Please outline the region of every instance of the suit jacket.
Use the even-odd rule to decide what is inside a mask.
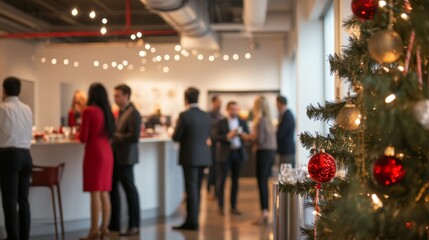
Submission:
[[[133,104],[130,104],[120,113],[118,119],[117,118],[116,130],[113,137],[112,146],[115,158],[115,162],[121,165],[132,165],[138,163],[138,144],[140,135],[141,119],[140,113],[137,110]]]
[[[181,113],[179,116],[173,136],[173,140],[180,143],[179,158],[179,164],[183,166],[203,167],[211,165],[211,156],[209,146],[207,145],[207,141],[210,137],[210,120],[208,115],[203,111],[196,107],[192,107]]]
[[[216,161],[222,163],[222,162],[226,162],[228,159],[231,148],[231,144],[230,140],[227,139],[227,135],[231,130],[229,127],[229,118],[225,118],[219,121],[216,129],[215,136],[217,146],[216,151]],[[244,148],[244,144],[245,145],[244,141],[240,138],[241,144],[240,153],[243,161],[247,159],[246,152]],[[239,119],[239,126],[244,130],[242,131],[249,134],[249,130],[247,125],[245,121]]]
[[[281,117],[278,125],[277,136],[277,153],[281,155],[284,155],[295,154],[295,143],[294,139],[295,131],[295,121],[293,116],[290,110],[286,110]]]

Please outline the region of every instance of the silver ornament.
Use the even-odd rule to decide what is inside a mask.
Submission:
[[[429,100],[425,99],[427,100],[421,100],[417,102],[413,108],[414,112],[414,115],[417,121],[427,130],[429,130]]]

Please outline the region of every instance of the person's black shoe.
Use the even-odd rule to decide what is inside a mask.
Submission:
[[[199,226],[198,228],[198,225],[191,224],[185,223],[184,224],[177,226],[173,226],[172,229],[175,230],[194,230],[192,231],[198,230]]]
[[[126,232],[118,234],[121,236],[135,236],[140,234],[139,229],[140,228],[132,227],[134,228],[129,228]]]
[[[231,209],[231,214],[234,215],[242,215],[242,214],[239,210],[235,209]]]

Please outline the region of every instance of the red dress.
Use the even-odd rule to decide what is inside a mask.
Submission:
[[[98,106],[88,106],[84,111],[82,115],[82,123],[80,129],[80,140],[82,143],[86,143],[83,164],[83,191],[111,191],[113,170],[113,153],[109,139],[105,129],[105,124],[103,111]]]

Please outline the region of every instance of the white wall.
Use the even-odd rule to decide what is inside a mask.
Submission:
[[[158,69],[156,64],[152,63],[152,57],[147,58],[148,62],[146,66],[141,64],[141,58],[138,54],[142,47],[129,47],[125,44],[113,44],[103,45],[99,44],[75,45],[40,45],[36,52],[36,61],[39,79],[40,94],[38,101],[40,112],[37,124],[39,128],[49,125],[58,126],[60,122],[60,82],[79,84],[85,91],[91,82],[102,82],[110,91],[117,84],[125,82],[132,86],[135,91],[133,95],[134,100],[138,101],[143,115],[150,113],[155,105],[160,104],[165,113],[174,114],[183,109],[183,91],[190,86],[195,86],[201,90],[201,105],[204,109],[207,105],[207,90],[278,90],[280,86],[280,68],[284,45],[282,37],[256,39],[258,48],[251,50],[247,39],[230,36],[223,39],[223,49],[221,55],[229,54],[230,60],[226,62],[219,58],[212,62],[208,62],[208,54],[204,54],[204,60],[200,61],[193,57],[183,58],[179,61],[170,60],[160,63],[170,68],[170,73],[165,73]],[[120,71],[109,66],[109,70],[93,67],[93,63],[96,59],[102,64],[114,61],[121,62],[125,59],[134,66],[134,70],[124,70]],[[175,53],[173,44],[160,44],[155,46],[158,51],[152,56]],[[237,62],[232,60],[232,53],[238,53],[240,58]],[[253,56],[248,60],[244,59],[244,54],[248,52]],[[67,58],[71,63],[67,66],[63,65],[63,60]],[[53,57],[59,62],[54,66],[50,62]],[[79,61],[79,68],[72,67],[74,61]],[[143,73],[139,71],[141,65],[147,68]],[[48,62],[43,64],[40,59],[44,57]]]

